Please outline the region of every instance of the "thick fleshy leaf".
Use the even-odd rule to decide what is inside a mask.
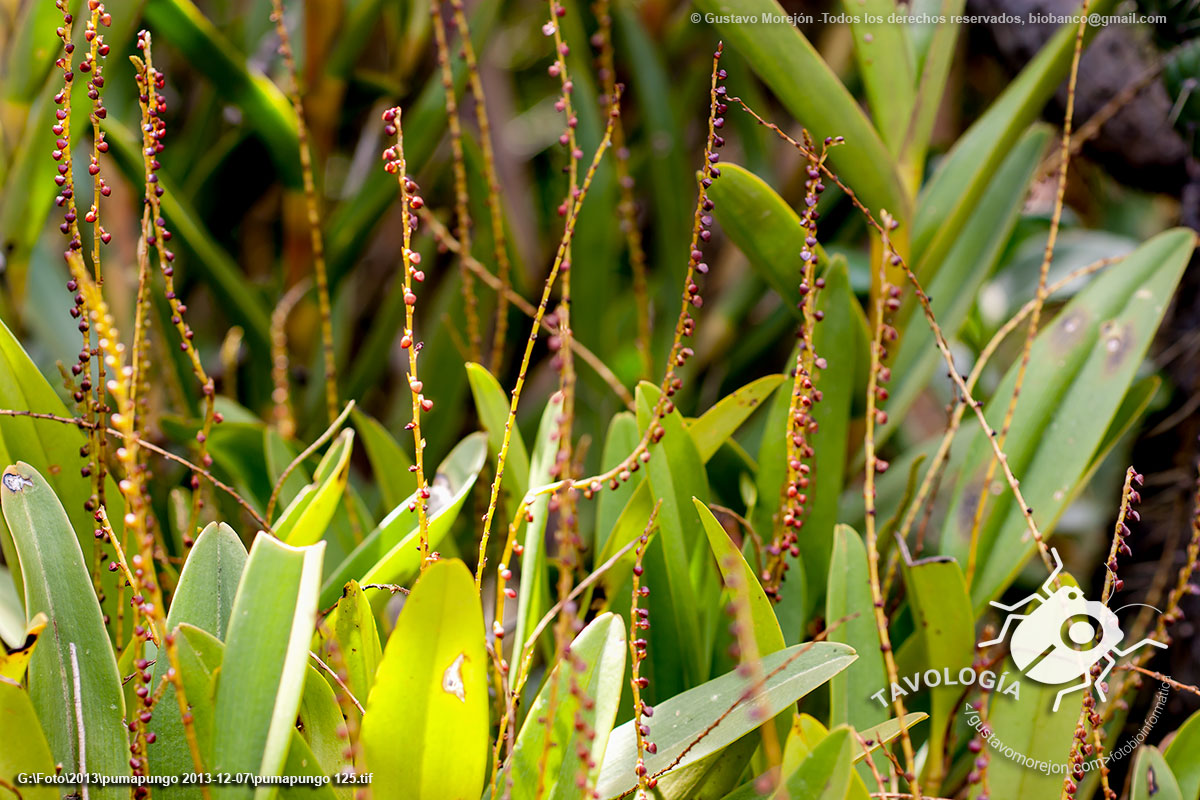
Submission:
[[[319,463],[314,475],[313,483],[303,489],[282,513],[274,525],[276,534],[280,540],[297,547],[315,543],[324,536],[345,492],[348,480],[349,462],[354,440],[354,431],[348,428],[339,435]]]
[[[416,575],[420,568],[419,527],[416,511],[408,509],[409,502],[415,500],[415,493],[395,508],[333,572],[323,583],[320,601],[321,607],[327,607],[336,602],[348,580],[356,580],[360,583],[405,583]],[[428,531],[430,547],[435,549],[448,533],[475,481],[486,457],[486,436],[480,432],[464,438],[446,457],[429,483],[431,495],[428,501]]]
[[[908,25],[888,19],[896,13],[896,7],[892,0],[842,0],[841,9],[851,17],[850,27],[858,70],[875,127],[892,155],[899,156],[904,145],[914,110],[916,81]],[[879,22],[872,21],[871,17],[878,17]]]
[[[378,796],[430,800],[479,798],[483,788],[488,762],[488,665],[482,609],[472,574],[460,560],[441,560],[428,567],[408,597],[387,644],[362,724],[362,738],[368,770],[374,775],[372,786]],[[397,724],[403,725],[403,735],[398,735]]]
[[[95,521],[82,507],[93,491],[91,481],[81,476],[79,449],[88,442],[79,429],[74,426],[22,417],[0,416],[0,456],[4,456],[4,463],[26,462],[41,473],[66,510],[86,565],[91,565],[97,543],[94,537]],[[67,409],[6,325],[0,320],[0,408],[70,416],[71,412]],[[117,535],[122,533],[124,503],[115,484],[110,478],[107,483],[106,500],[109,517]],[[102,605],[104,613],[115,619],[117,611],[117,576],[103,569],[100,573],[100,586],[107,598]],[[0,545],[10,566],[18,591],[23,591],[22,578],[9,531],[0,523]]]
[[[739,52],[779,99],[787,110],[819,140],[827,136],[845,136],[846,144],[832,150],[831,160],[840,176],[856,191],[870,209],[885,208],[900,220],[908,219],[911,202],[888,150],[856,101],[809,41],[786,18],[786,13],[775,0],[697,0],[696,7],[730,21],[716,25],[726,42]],[[734,22],[739,17],[756,17],[761,23],[750,25]]]
[[[754,709],[766,705],[767,716],[774,716],[848,666],[856,656],[849,647],[838,643],[819,642],[794,646],[761,659],[758,670],[767,679],[755,689],[756,681],[733,671],[657,704],[652,737],[659,751],[646,757],[646,767],[652,774],[679,759],[678,769],[721,750],[762,724]],[[599,797],[606,800],[620,796],[636,787],[635,765],[637,756],[635,731],[631,720],[613,731],[596,786]],[[714,722],[732,707],[731,711],[705,735]]]
[[[655,800],[689,800],[693,798],[721,797],[738,783],[762,741],[758,731],[751,731],[721,750],[680,768],[675,769],[659,778],[654,793]]]
[[[1195,755],[1200,749],[1200,712],[1194,712],[1177,730],[1175,735],[1162,755],[1175,777],[1183,800],[1198,800],[1200,796],[1200,762]]]
[[[909,603],[917,633],[908,639],[897,656],[900,674],[908,675],[929,670],[957,675],[961,669],[970,667],[974,653],[974,622],[964,578],[959,564],[944,557],[934,557],[910,562],[905,548],[901,566]],[[962,686],[942,685],[928,690],[931,706],[931,725],[929,731],[930,752],[941,753],[954,716],[959,712],[958,702],[962,694]],[[941,758],[927,760],[923,785],[938,786],[943,778]],[[881,690],[887,684],[879,683]]]
[[[6,566],[0,566],[0,641],[11,647],[21,646],[26,637],[26,616],[24,606],[20,596],[20,592],[13,580],[13,575]]]
[[[334,608],[321,624],[318,631],[319,653],[326,663],[340,663],[344,666],[345,682],[354,696],[363,704],[369,695],[382,654],[379,636],[371,606],[358,583],[352,580],[346,584],[341,597]]]
[[[235,532],[224,523],[212,523],[202,531],[188,555],[169,609],[166,628],[174,632],[182,626],[207,633],[219,642],[226,637],[239,584],[247,559],[245,547]],[[158,775],[171,775],[194,771],[195,767],[186,739],[174,686],[169,683],[164,697],[155,707],[154,718],[159,744],[151,759],[152,773]],[[206,730],[211,730],[213,697],[207,680],[210,672],[221,664],[219,659],[202,669],[213,658],[215,650],[206,642],[193,644],[202,638],[197,634],[178,646],[180,662],[186,662],[187,669],[183,673],[186,693],[194,718],[204,715]],[[152,685],[157,687],[170,663],[166,656],[155,660]],[[201,798],[198,786],[179,786],[174,789],[182,797]],[[192,687],[204,687],[202,696],[193,697]],[[191,682],[190,675],[200,669],[201,676]],[[204,752],[210,755],[209,740],[204,740]],[[194,652],[197,647],[204,649],[202,653]]]
[[[571,643],[568,658],[557,663],[530,708],[517,738],[512,758],[513,799],[530,800],[536,797],[564,799],[578,797],[577,777],[585,774],[589,783],[594,782],[617,714],[624,684],[627,648],[624,623],[621,617],[607,612],[593,620]],[[596,766],[588,769],[578,756],[579,751],[587,752]],[[552,722],[545,721],[551,707],[551,695],[556,697]],[[594,735],[586,737],[578,725],[580,719]],[[547,725],[551,725],[550,746],[546,748]],[[572,693],[571,684],[579,686],[581,694]],[[577,670],[571,667],[571,660],[583,667]],[[581,697],[590,700],[586,706],[581,701]]]
[[[1085,695],[1083,691],[1065,695],[1057,712],[1053,710],[1056,697],[1063,686],[1042,684],[1032,680],[1020,680],[1021,673],[1009,657],[990,679],[994,684],[987,723],[997,741],[1013,748],[1016,753],[1046,760],[1065,759],[1068,754]],[[1026,798],[1058,796],[1062,788],[1064,776],[1026,767],[1019,760],[1002,757],[991,758],[988,775],[993,800],[1022,800]],[[967,701],[958,706],[957,713],[963,714],[971,726],[980,722]],[[1002,693],[1000,689],[1008,689],[1017,679],[1020,683],[1019,696]],[[1074,578],[1063,574],[1064,584],[1075,585]]]
[[[213,730],[215,711],[215,677],[219,674],[224,654],[224,644],[209,632],[183,621],[175,629],[179,670],[192,720],[192,726],[200,752],[202,766],[206,770],[212,770]],[[168,682],[163,696],[155,708],[154,721],[157,743],[151,752],[150,765],[151,774],[158,776],[184,775],[196,772],[196,765],[186,737],[175,687]],[[172,787],[170,797],[188,800],[200,800],[203,796],[198,785],[182,784]]]
[[[1028,370],[1005,448],[1008,464],[1021,483],[1022,491],[1043,534],[1047,535],[1078,489],[1134,378],[1194,247],[1194,233],[1175,229],[1155,236],[1123,261],[1082,289],[1035,340]],[[977,571],[970,587],[972,603],[979,610],[1007,586],[1036,547],[999,471],[994,479],[1001,491],[990,500],[980,533]],[[942,547],[964,564],[983,475],[994,452],[978,428],[972,428],[967,462],[957,467],[958,479],[946,521]],[[1013,365],[984,411],[992,427],[999,428],[1013,390],[1018,365]]]
[[[851,778],[851,766],[854,743],[849,727],[840,727],[831,731],[829,735],[819,743],[801,764],[798,769],[784,780],[783,787],[774,794],[775,798],[801,797],[816,800],[841,800],[846,797]]]
[[[1182,800],[1183,796],[1174,774],[1158,749],[1150,745],[1144,745],[1139,748],[1135,757],[1132,777],[1130,781],[1130,800]]]
[[[688,425],[688,431],[702,460],[707,463],[717,451],[737,430],[742,424],[784,380],[783,375],[766,375],[736,390],[719,401]]]
[[[321,774],[331,776],[352,768],[352,762],[345,757],[347,741],[337,730],[345,725],[334,690],[315,666],[310,665],[306,672],[303,692],[296,720],[296,728],[310,748],[321,768]],[[351,794],[350,787],[338,787],[338,794],[347,797]]]
[[[593,563],[597,566],[607,560],[603,554],[610,554],[608,546],[619,519],[634,494],[643,484],[641,476],[635,476],[613,488],[607,488],[600,493],[596,501],[597,506],[594,551],[596,555]],[[623,461],[634,449],[640,439],[636,418],[627,410],[614,415],[609,424],[604,443],[601,461],[601,469],[607,471]]]
[[[9,732],[0,753],[0,787],[18,787],[24,800],[57,800],[61,795],[54,787],[43,785],[19,785],[16,775],[43,774],[54,774],[55,762],[29,696],[17,681],[0,675],[0,729]]]
[[[991,178],[985,194],[967,219],[943,261],[926,267],[920,277],[927,292],[936,318],[945,335],[952,336],[959,331],[979,296],[980,290],[994,269],[1015,227],[1027,196],[1029,184],[1044,152],[1049,133],[1045,126],[1037,126],[1024,135]],[[890,395],[887,406],[890,419],[876,434],[880,441],[889,437],[903,421],[909,408],[937,372],[945,373],[945,364],[934,342],[932,330],[910,297],[900,312],[903,332],[892,365],[893,380],[888,388]]]
[[[834,548],[830,562],[826,600],[826,618],[830,627],[829,640],[846,643],[855,649],[859,657],[847,670],[833,678],[830,683],[830,724],[850,724],[860,731],[887,720],[890,711],[870,698],[864,687],[884,687],[887,682],[885,665],[879,647],[879,637],[874,618],[874,609],[869,584],[869,569],[867,551],[858,533],[848,525],[838,525],[835,530]]]
[[[287,545],[261,532],[252,546],[236,597],[227,635],[224,659],[216,693],[212,771],[217,772],[247,772],[263,776],[280,775],[287,758],[294,724],[304,688],[309,645],[313,635],[324,543],[300,548]],[[230,797],[248,797],[257,792],[250,786],[230,790]]]
[[[185,562],[175,591],[172,597],[167,618],[167,629],[173,631],[180,623],[187,623],[205,630],[223,641],[226,635],[235,598],[247,557],[246,549],[235,531],[223,523],[212,523],[205,528],[197,538]]]
[[[115,658],[76,535],[62,506],[49,484],[34,468],[22,462],[5,469],[0,487],[0,503],[23,569],[26,612],[31,615],[46,614],[50,632],[35,651],[28,668],[29,696],[43,726],[55,763],[63,763],[65,773],[95,772],[113,776],[129,775],[128,744],[123,721],[125,706]],[[120,787],[92,787],[92,794],[99,798],[116,798],[121,795]]]
[[[1071,22],[1061,26],[1053,38],[1040,50],[981,117],[976,120],[944,159],[919,196],[912,237],[913,252],[919,255],[918,265],[941,263],[968,217],[975,209],[991,178],[1018,139],[1037,117],[1069,72],[1078,26]],[[1097,0],[1088,5],[1087,13],[1105,15],[1115,6],[1115,0]],[[1089,39],[1100,28],[1090,25],[1085,28],[1085,39]]]
[[[693,502],[712,551],[713,556],[727,588],[722,595],[722,607],[726,607],[736,596],[740,601],[748,603],[752,622],[754,638],[760,657],[784,648],[785,642],[771,602],[764,592],[757,576],[708,507],[698,499],[693,498]]]

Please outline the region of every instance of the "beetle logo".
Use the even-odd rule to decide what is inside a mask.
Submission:
[[[1039,591],[1011,605],[991,601],[992,606],[1008,612],[998,636],[992,640],[980,642],[980,646],[990,646],[1003,641],[1011,625],[1017,623],[1010,642],[1010,653],[1019,671],[1033,680],[1046,685],[1060,685],[1081,679],[1080,683],[1063,688],[1056,696],[1053,710],[1057,712],[1064,695],[1093,686],[1101,701],[1106,699],[1102,684],[1115,663],[1114,655],[1125,656],[1147,645],[1166,649],[1166,644],[1147,638],[1125,649],[1120,646],[1124,636],[1116,614],[1100,601],[1086,600],[1079,587],[1063,585],[1055,589],[1053,585],[1063,566],[1056,549],[1050,548],[1055,568]],[[1102,659],[1107,662],[1094,681],[1090,669]],[[1027,614],[1012,613],[1035,601],[1040,603]]]

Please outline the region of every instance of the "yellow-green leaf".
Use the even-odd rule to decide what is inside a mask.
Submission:
[[[460,560],[442,560],[429,567],[408,597],[387,644],[361,727],[367,767],[374,775],[372,787],[377,796],[424,800],[475,800],[482,792],[489,756],[488,669],[482,608],[471,573]]]

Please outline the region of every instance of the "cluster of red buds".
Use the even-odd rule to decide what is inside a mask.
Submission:
[[[645,702],[641,694],[649,685],[648,679],[640,674],[640,665],[648,656],[647,632],[650,628],[649,609],[639,604],[650,595],[650,588],[640,583],[644,573],[643,560],[648,540],[648,532],[654,521],[653,515],[646,531],[641,535],[636,549],[631,600],[629,643],[631,658],[631,683],[634,698],[635,728],[638,756],[635,768],[640,790],[653,789],[657,781],[649,777],[643,754],[648,753],[652,755],[657,753],[657,745],[649,740],[650,728],[646,721],[654,716],[654,708]]]
[[[1140,513],[1132,506],[1141,502],[1141,495],[1133,485],[1142,486],[1144,482],[1144,476],[1136,471],[1133,467],[1128,467],[1123,494],[1110,552],[1106,564],[1107,574],[1105,600],[1110,592],[1121,591],[1124,586],[1123,580],[1118,577],[1118,555],[1132,556],[1132,551],[1128,543],[1131,532],[1125,520],[1130,519],[1136,522],[1141,520]]]
[[[153,744],[156,740],[156,733],[146,730],[142,736],[138,737],[139,729],[144,730],[152,720],[155,697],[150,685],[152,678],[151,667],[154,663],[144,658],[137,658],[134,663],[136,670],[134,678],[137,683],[135,693],[141,702],[141,710],[135,713],[131,708],[130,714],[135,716],[127,723],[128,730],[135,735],[129,747],[131,755],[129,764],[135,777],[146,777],[148,764],[144,754],[144,745]],[[149,796],[149,788],[145,786],[137,786],[134,791],[134,798],[144,798]],[[186,712],[190,718],[192,712]]]
[[[968,741],[968,750],[974,760],[967,778],[970,785],[982,784],[982,788],[977,796],[976,800],[988,800],[989,794],[987,779],[987,769],[990,761],[985,741],[992,735],[987,720],[990,689],[981,685],[979,698],[971,702],[971,710],[983,720],[975,729],[974,736]],[[976,652],[972,667],[977,675],[990,667],[987,649],[976,645]],[[990,625],[985,628],[984,642],[991,640],[995,634]]]
[[[768,548],[769,560],[761,575],[765,591],[776,603],[780,598],[780,585],[791,565],[787,559],[799,557],[798,536],[804,521],[815,478],[814,450],[809,439],[819,429],[813,408],[822,398],[822,391],[816,387],[817,370],[827,367],[826,361],[815,352],[815,324],[824,319],[824,313],[816,307],[817,292],[825,286],[824,278],[816,277],[818,204],[821,194],[825,191],[821,170],[830,147],[841,141],[826,137],[821,153],[816,152],[809,134],[805,130],[803,139],[808,158],[805,187],[805,204],[801,211],[801,223],[806,235],[803,249],[799,253],[802,269],[798,306],[802,313],[802,324],[797,332],[798,350],[791,376],[793,380],[787,423],[787,475],[776,535]]]
[[[214,410],[215,384],[205,370],[193,341],[195,334],[185,318],[188,306],[178,297],[175,286],[175,253],[167,247],[173,236],[162,214],[160,200],[164,193],[158,174],[167,129],[164,117],[168,108],[163,93],[166,77],[153,67],[150,32],[143,30],[137,34],[137,46],[144,58],[134,59],[139,102],[142,114],[142,148],[146,190],[143,200],[149,225],[143,230],[146,246],[157,251],[160,271],[164,279],[165,295],[171,311],[171,322],[180,337],[179,348],[188,358],[205,400],[205,419],[195,438],[198,444],[198,460],[203,467],[210,467],[214,461],[206,448],[213,426],[223,421],[222,415]],[[191,546],[202,501],[200,497],[200,475],[193,473],[190,480],[193,497],[192,513],[184,537],[185,546]]]
[[[419,226],[416,212],[425,205],[418,183],[408,174],[404,152],[400,108],[394,107],[382,112],[385,136],[395,137],[395,144],[385,148],[382,154],[386,173],[396,176],[401,187],[402,260],[405,312],[405,324],[400,344],[409,356],[408,383],[412,401],[411,417],[405,428],[413,433],[415,458],[410,470],[417,475],[417,495],[409,504],[409,509],[418,515],[423,570],[430,560],[427,511],[431,491],[424,474],[424,453],[425,441],[420,428],[421,413],[432,411],[434,402],[423,394],[424,387],[418,373],[418,357],[424,345],[414,337],[416,299],[415,286],[425,281],[421,254],[412,247],[412,236]]]

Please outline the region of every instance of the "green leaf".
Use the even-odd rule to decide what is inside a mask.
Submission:
[[[595,766],[586,771],[589,783],[594,782],[616,717],[623,689],[627,648],[624,622],[620,616],[605,612],[594,620],[569,644],[569,656],[558,662],[530,707],[517,738],[512,758],[513,798],[519,800],[536,798],[573,798],[578,796],[577,777],[585,772],[576,753],[585,748]],[[552,708],[554,716],[551,724],[550,747],[546,748],[547,718]],[[578,726],[579,719],[596,734],[587,738]],[[585,707],[579,702],[582,696],[594,702]],[[571,692],[571,685],[578,686],[582,694]],[[572,662],[584,665],[580,670],[573,669]],[[543,751],[547,754],[543,771]],[[556,698],[552,707],[551,696]]]
[[[7,567],[0,566],[0,640],[10,647],[18,647],[25,641],[27,628],[26,623],[26,616],[23,604],[20,598],[21,592],[14,583],[12,574]]]
[[[1017,140],[1037,117],[1069,72],[1078,26],[1072,22],[1063,26],[958,141],[921,192],[912,229],[912,250],[917,255],[918,272],[923,271],[925,263],[940,265],[969,216],[976,208],[991,178]],[[1115,4],[1115,0],[1097,0],[1087,7],[1088,13],[1106,15]],[[1099,29],[1089,24],[1085,29],[1085,42]]]
[[[192,725],[205,769],[212,770],[213,733],[215,713],[216,676],[220,671],[224,653],[224,644],[207,631],[183,621],[175,628],[179,673],[193,720]],[[154,723],[158,740],[150,760],[151,775],[172,776],[194,773],[196,768],[186,737],[174,684],[168,682],[163,696],[155,706]],[[170,797],[200,800],[203,796],[198,785],[180,785],[171,788]]]
[[[847,723],[861,731],[888,719],[889,711],[870,698],[864,687],[883,687],[887,685],[887,675],[879,644],[879,635],[875,624],[873,603],[869,585],[869,569],[866,549],[858,533],[848,525],[837,525],[834,535],[834,546],[829,568],[825,618],[830,626],[829,640],[844,643],[853,647],[860,657],[846,670],[830,681],[830,722],[834,725]]]
[[[727,607],[735,595],[748,603],[751,617],[754,637],[760,657],[785,648],[785,642],[772,606],[753,570],[709,508],[697,498],[692,499],[707,538],[715,561],[727,587],[722,596],[721,608]]]
[[[988,189],[964,224],[944,260],[930,265],[920,276],[930,298],[935,317],[946,336],[952,336],[959,331],[978,298],[984,284],[992,273],[1017,223],[1034,173],[1049,137],[1049,130],[1040,124],[1023,136],[988,183]],[[936,347],[931,329],[912,300],[901,312],[901,319],[906,320],[892,367],[893,381],[889,388],[888,412],[890,419],[877,434],[880,441],[886,440],[903,422],[907,411],[920,394],[927,389],[934,372],[945,373],[945,363]]]
[[[224,523],[212,523],[202,531],[188,555],[172,598],[167,620],[167,631],[176,631],[181,625],[210,635],[220,642],[226,637],[236,595],[247,558],[246,550],[237,534]],[[155,707],[155,725],[161,744],[150,760],[153,775],[173,775],[193,772],[195,768],[186,739],[173,684],[168,684],[165,695]],[[213,701],[209,673],[220,665],[220,658],[205,668],[205,658],[211,659],[212,647],[206,642],[194,645],[188,640],[187,648],[181,643],[178,650],[187,698],[195,719],[203,714],[205,730],[211,731]],[[155,661],[151,686],[158,686],[170,664],[165,654]],[[178,786],[174,790],[189,798],[201,798],[198,787]],[[198,670],[204,675],[191,684],[189,670]],[[210,740],[203,739],[202,752],[211,757]],[[191,652],[197,647],[205,648],[203,653]],[[204,691],[202,695],[194,695],[193,688]],[[202,639],[197,633],[192,639]]]
[[[761,736],[753,730],[721,750],[680,768],[675,769],[659,778],[652,795],[655,800],[690,800],[694,798],[721,797],[737,784],[745,772],[761,742]]]
[[[1055,685],[1044,685],[1031,680],[1020,680],[1019,698],[993,690],[987,723],[997,741],[1011,747],[1018,754],[1054,763],[1067,757],[1082,706],[1084,693],[1066,695],[1058,712],[1052,711],[1056,696],[1063,687]],[[1061,792],[1064,776],[1024,766],[1019,760],[1001,756],[991,758],[988,776],[992,799],[997,800],[1024,800],[1028,798],[1053,797]],[[1004,678],[1004,689],[1020,678],[1020,672],[1010,659],[1006,658],[1002,669],[995,669],[996,690],[1000,688],[999,679]],[[979,719],[967,701],[958,707],[973,726]]]
[[[373,776],[372,790],[381,796],[425,800],[480,797],[488,765],[488,672],[483,615],[472,574],[460,560],[441,560],[429,566],[408,597],[385,650],[362,724],[362,741],[367,765]]]
[[[169,43],[180,52],[187,61],[208,78],[217,92],[242,110],[246,122],[261,138],[277,173],[291,188],[299,188],[301,184],[297,121],[292,106],[284,93],[252,65],[250,61],[229,42],[190,0],[148,0],[144,11],[147,21],[156,29],[169,32]]]
[[[897,657],[904,666],[900,668],[901,675],[907,675],[930,669],[956,676],[961,669],[970,667],[975,650],[974,621],[964,578],[959,564],[951,559],[936,556],[911,562],[907,549],[903,547],[901,568],[917,633],[906,641]],[[945,738],[958,708],[962,687],[947,683],[928,690],[931,707],[931,723],[928,745],[930,753],[943,753],[946,746]],[[929,785],[934,792],[944,777],[942,757],[927,759],[922,785]],[[879,688],[884,689],[887,683],[880,683]]]
[[[698,589],[704,586],[697,565],[714,574],[706,548],[698,553],[699,518],[692,503],[693,496],[707,502],[708,488],[705,473],[694,466],[703,462],[684,426],[680,414],[676,410],[664,415],[659,423],[665,432],[658,446],[651,448],[650,460],[646,464],[647,479],[654,499],[662,501],[657,520],[659,533],[646,564],[646,584],[666,588],[666,592],[654,592],[649,600],[652,616],[667,623],[658,629],[660,656],[665,649],[681,660],[681,667],[658,670],[665,660],[656,660],[653,682],[662,691],[669,693],[685,686],[694,686],[707,678],[709,667],[709,643],[705,641],[700,615],[704,610],[697,601]],[[643,432],[652,421],[653,408],[659,397],[658,388],[642,381],[636,389],[638,426]],[[664,648],[664,636],[671,636],[671,644]],[[670,611],[660,604],[670,601]]]
[[[371,607],[358,583],[352,580],[346,584],[341,597],[334,608],[319,627],[319,654],[327,664],[340,660],[345,681],[350,690],[360,703],[364,703],[372,687],[382,654],[379,636]],[[333,651],[336,647],[338,654],[335,659]]]
[[[416,489],[416,476],[409,469],[413,464],[412,460],[386,428],[376,420],[364,413],[356,406],[350,414],[355,428],[362,439],[375,481],[379,485],[386,509],[394,509],[407,499]]]
[[[861,110],[857,102],[809,41],[791,24],[785,21],[786,13],[775,0],[696,0],[697,8],[729,19],[753,16],[760,20],[759,24],[749,25],[733,21],[717,25],[724,39],[745,58],[755,72],[771,89],[786,109],[820,141],[827,136],[845,136],[846,143],[831,151],[830,159],[842,179],[856,191],[867,207],[876,211],[884,207],[902,222],[909,218],[911,202],[891,156],[872,123]],[[734,106],[730,112],[740,113]]]
[[[688,431],[703,461],[707,463],[718,450],[777,387],[784,381],[784,375],[766,375],[736,390],[719,401],[688,425]]]
[[[7,462],[24,461],[44,475],[51,489],[64,506],[86,564],[91,564],[97,545],[94,535],[95,519],[82,507],[92,492],[91,479],[81,476],[79,449],[88,442],[81,431],[74,426],[22,417],[0,416],[0,455],[4,455]],[[68,417],[70,413],[6,325],[0,321],[0,408],[51,414]],[[111,523],[118,536],[122,533],[124,506],[121,494],[111,478],[106,483],[106,504]],[[107,598],[101,609],[115,619],[117,611],[117,579],[115,573],[100,570],[100,586]],[[0,539],[18,589],[23,586],[23,574],[11,545],[11,534],[0,524]]]
[[[223,641],[226,636],[235,597],[247,558],[247,551],[235,531],[223,523],[211,523],[198,536],[183,566],[177,587],[172,597],[167,620],[167,630],[174,630],[180,623],[187,623],[207,631]]]
[[[489,449],[495,459],[504,440],[510,405],[508,396],[495,378],[482,365],[467,362],[466,367],[468,380],[480,422],[488,434]],[[509,443],[506,458],[502,488],[519,501],[527,492],[530,468],[528,452],[519,430],[514,423],[508,435]]]
[[[1178,728],[1170,743],[1163,753],[1163,757],[1174,775],[1180,788],[1181,800],[1197,800],[1200,796],[1200,760],[1196,759],[1195,754],[1200,751],[1200,712],[1195,712]]]
[[[285,439],[275,428],[263,426],[263,449],[269,479],[273,487],[277,484],[287,468],[299,454],[299,450]],[[307,486],[310,481],[310,474],[302,462],[287,476],[277,498],[277,504],[282,507],[289,506]]]
[[[345,724],[334,690],[315,666],[310,665],[306,671],[304,681],[304,690],[302,694],[295,727],[309,746],[320,767],[320,774],[330,776],[352,768],[352,762],[345,757],[347,741],[337,730]],[[338,794],[347,798],[351,795],[350,787],[343,786],[338,788]]]
[[[280,515],[274,526],[276,535],[280,540],[295,546],[311,545],[323,538],[337,509],[348,482],[349,463],[354,437],[354,429],[347,429],[340,434],[323,457],[314,474],[313,483],[306,487]]]
[[[777,798],[811,798],[815,800],[841,800],[845,798],[850,784],[852,756],[855,743],[851,737],[849,728],[844,726],[835,729],[817,745],[796,771],[786,778],[782,787],[773,796]]]
[[[608,488],[601,492],[597,499],[594,551],[596,555],[594,566],[605,562],[615,551],[609,552],[609,545],[623,511],[628,505],[635,492],[643,486],[644,482],[639,475],[619,483],[615,489]],[[640,440],[640,435],[634,415],[626,410],[612,416],[605,438],[601,460],[601,471],[607,471],[617,466],[633,451]],[[643,523],[649,512],[647,508]]]
[[[408,502],[415,499],[415,493],[394,509],[333,572],[322,584],[320,606],[326,607],[336,602],[348,580],[356,580],[360,583],[403,583],[412,579],[420,569],[419,528],[416,511],[408,509]],[[430,547],[435,549],[449,532],[483,465],[486,454],[486,440],[483,433],[466,436],[448,455],[429,482],[431,495],[428,501],[428,531]]]
[[[115,658],[78,542],[66,513],[48,482],[30,465],[21,462],[4,470],[0,498],[4,517],[15,543],[23,570],[26,614],[45,613],[49,621],[48,632],[35,650],[27,671],[31,702],[43,724],[55,763],[63,763],[65,773],[91,772],[113,776],[129,776],[128,743],[123,721],[125,706]],[[91,789],[97,798],[118,798],[122,793],[120,786]],[[80,741],[87,743],[82,753]]]
[[[16,776],[37,773],[45,775],[54,774],[55,762],[30,697],[18,683],[0,675],[0,716],[5,730],[13,734],[6,737],[5,746],[0,749],[0,780],[5,787],[19,786]],[[48,785],[21,785],[19,789],[24,800],[58,800],[60,793]]]
[[[786,308],[798,319],[802,262],[799,253],[806,248],[807,231],[802,227],[798,214],[763,179],[738,164],[731,163],[722,166],[722,175],[709,190],[714,206],[714,213],[722,229],[747,257],[751,265],[783,300]],[[819,271],[827,267],[829,259],[819,243],[816,248]]]
[[[282,774],[304,685],[309,646],[313,633],[324,543],[299,548],[284,544],[261,532],[252,546],[235,600],[226,643],[226,653],[216,694],[212,770],[216,772],[247,772],[263,776]],[[271,786],[229,789],[229,797],[270,796]]]
[[[851,16],[850,29],[854,43],[854,54],[874,125],[892,156],[900,156],[913,114],[915,98],[915,71],[911,58],[907,25],[889,20],[898,10],[893,0],[841,0],[842,11]],[[867,21],[867,15],[878,17],[881,22]]]
[[[754,710],[766,706],[767,717],[773,717],[848,666],[856,656],[849,647],[838,643],[819,642],[794,646],[766,656],[755,671],[767,678],[760,684],[752,677],[744,677],[736,670],[656,704],[652,737],[659,751],[645,758],[646,768],[653,774],[679,759],[675,769],[684,767],[722,749],[761,725],[761,719]],[[604,800],[617,797],[634,789],[636,782],[634,768],[637,756],[634,722],[630,720],[613,731],[596,786],[597,795]],[[718,726],[712,724],[728,710]]]
[[[1171,769],[1157,748],[1149,745],[1140,746],[1135,757],[1132,777],[1130,781],[1130,800],[1182,800],[1183,795]]]
[[[911,115],[906,127],[905,137],[900,156],[902,168],[908,176],[922,176],[931,133],[945,94],[946,81],[953,63],[960,24],[949,20],[962,14],[966,0],[915,0],[910,6],[909,14],[914,16],[925,14],[942,16],[946,21],[928,25],[916,24],[909,26],[909,39],[913,47],[915,62],[914,66],[919,77]]]
[[[1023,493],[1043,534],[1048,535],[1082,480],[1134,377],[1193,249],[1194,233],[1175,229],[1155,236],[1115,267],[1082,289],[1035,341],[1026,378],[1005,449],[1010,469],[1020,479]],[[1008,585],[1034,549],[1023,517],[1006,488],[991,501],[981,530],[977,573],[970,589],[974,607],[982,608]],[[993,451],[979,430],[974,428],[967,463],[958,468],[959,477],[947,519],[943,546],[960,556],[965,553],[984,471]],[[1014,386],[1017,365],[1012,367],[984,411],[991,425],[999,428]]]
[[[521,559],[520,582],[518,592],[518,606],[513,641],[520,646],[549,607],[550,595],[545,538],[545,532],[549,514],[549,495],[540,495],[528,506],[523,543],[525,549]],[[526,486],[532,489],[551,483],[551,472],[557,460],[558,440],[563,404],[561,394],[555,393],[547,404],[540,419]],[[509,675],[510,686],[516,686],[519,670],[513,669]]]

